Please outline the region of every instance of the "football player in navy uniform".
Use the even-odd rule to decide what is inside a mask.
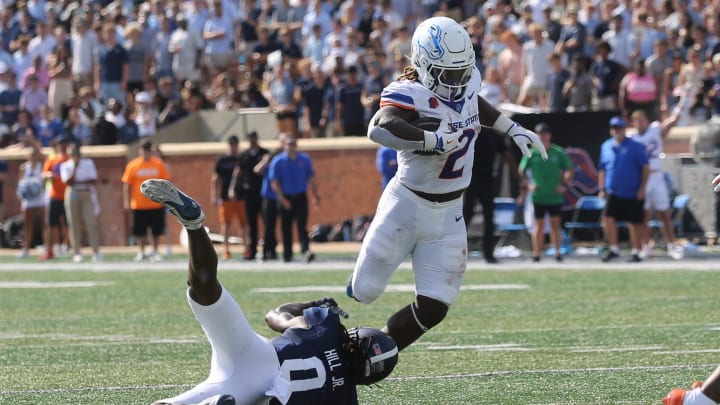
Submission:
[[[141,192],[147,197],[165,206],[187,230],[189,243],[188,302],[212,346],[212,356],[210,374],[207,379],[188,391],[174,397],[158,401],[154,404],[252,405],[269,404],[298,405],[302,404],[357,405],[356,386],[374,384],[389,375],[397,362],[398,349],[393,339],[378,329],[360,327],[347,330],[340,321],[338,313],[342,313],[333,299],[326,298],[318,301],[284,304],[267,313],[265,319],[269,327],[283,334],[271,341],[253,331],[239,305],[217,279],[217,254],[203,226],[204,213],[197,203],[166,180],[150,179],[142,183]]]

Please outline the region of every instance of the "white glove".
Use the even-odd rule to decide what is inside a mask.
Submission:
[[[533,146],[538,149],[543,160],[547,160],[548,158],[547,152],[543,144],[538,135],[516,123],[513,123],[511,127],[508,129],[507,133],[515,142],[518,147],[525,156],[530,157],[532,154],[528,146]]]
[[[714,191],[720,193],[720,175],[717,175],[713,180],[712,182]]]
[[[425,140],[424,141],[424,151],[436,152],[442,154],[446,154],[452,152],[460,147],[459,139],[463,132],[461,129],[455,129],[443,118],[436,132],[428,131],[424,131]]]

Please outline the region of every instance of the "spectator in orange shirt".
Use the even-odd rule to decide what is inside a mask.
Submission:
[[[59,243],[67,243],[68,239],[68,235],[67,218],[64,206],[64,198],[66,185],[62,182],[60,174],[60,168],[61,164],[68,160],[69,156],[67,152],[69,143],[67,138],[53,138],[52,144],[54,148],[54,154],[45,160],[42,171],[43,178],[50,181],[50,186],[49,190],[45,224],[45,246],[46,250],[41,260],[49,260],[54,258],[54,244]]]
[[[150,256],[151,260],[156,261],[163,260],[158,250],[160,236],[164,234],[165,226],[165,214],[163,206],[150,200],[141,194],[140,186],[143,181],[152,178],[169,179],[169,172],[161,159],[153,155],[152,148],[152,142],[146,141],[140,146],[139,156],[128,163],[125,169],[122,179],[124,208],[131,211],[132,217],[132,233],[138,240],[139,251],[134,261],[142,261],[149,257],[145,252],[147,241],[148,228],[151,232],[153,252]]]

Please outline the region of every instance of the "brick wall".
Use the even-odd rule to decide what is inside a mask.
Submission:
[[[335,139],[300,139],[300,149],[310,154],[316,171],[321,200],[319,209],[310,209],[309,227],[319,223],[336,223],[343,218],[359,214],[373,214],[380,195],[380,177],[375,168],[376,146],[364,138]],[[125,245],[128,240],[129,219],[122,207],[122,185],[120,181],[124,167],[128,159],[136,155],[136,147],[109,146],[85,147],[84,154],[94,160],[99,172],[100,183],[98,189],[102,210],[99,220],[103,245]],[[214,232],[219,232],[219,224],[216,207],[212,203],[210,192],[210,179],[217,156],[225,151],[225,143],[193,143],[189,144],[164,144],[162,148],[170,168],[173,182],[194,197],[205,209],[207,218],[206,225]],[[15,196],[18,174],[18,167],[25,159],[27,152],[22,150],[0,151],[0,159],[8,160],[8,179],[3,186],[5,206],[5,218],[20,213],[19,201]],[[172,219],[168,221],[173,242],[177,242],[180,226]],[[269,141],[262,145],[271,149],[277,147],[277,142]]]

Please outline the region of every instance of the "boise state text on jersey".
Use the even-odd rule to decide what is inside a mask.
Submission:
[[[467,188],[471,178],[474,155],[474,144],[481,128],[479,117],[477,96],[481,82],[481,73],[475,68],[462,101],[448,102],[438,98],[419,82],[407,80],[393,81],[382,91],[380,105],[416,111],[420,117],[430,117],[448,121],[454,129],[462,129],[463,133],[459,140],[461,147],[450,153],[438,155],[417,154],[409,150],[398,150],[398,170],[395,176],[401,184],[414,190],[437,194],[448,193]]]
[[[273,340],[280,364],[280,371],[291,384],[292,394],[287,405],[316,404],[339,405],[357,404],[357,396],[355,384],[351,380],[350,369],[347,358],[343,356],[342,347],[346,339],[344,329],[341,324],[338,315],[326,308],[313,307],[305,310],[303,315],[310,329],[290,328]],[[278,404],[275,399],[270,404]]]

